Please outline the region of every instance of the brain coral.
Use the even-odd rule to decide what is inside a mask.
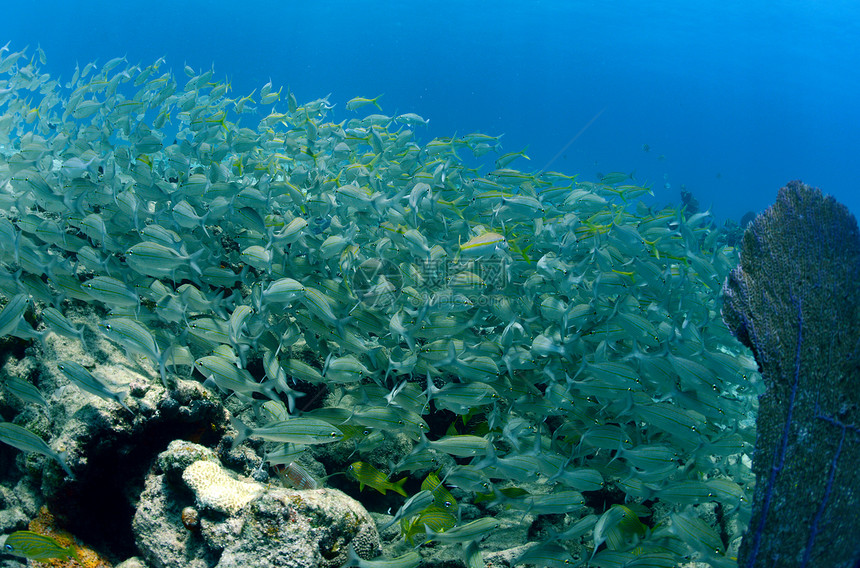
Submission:
[[[231,477],[217,464],[210,461],[195,461],[184,470],[182,477],[185,482],[194,492],[200,505],[230,514],[234,514],[263,493],[264,487],[260,484],[238,480]]]

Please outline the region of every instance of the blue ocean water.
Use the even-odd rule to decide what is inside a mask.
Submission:
[[[237,96],[248,94],[268,81],[289,86],[300,102],[331,94],[336,119],[353,116],[343,107],[352,96],[379,96],[385,114],[413,112],[431,120],[421,139],[480,131],[502,135],[504,152],[526,149],[531,160],[513,162],[512,167],[579,173],[582,180],[613,171],[634,172],[636,183],[652,185],[657,203],[678,202],[683,187],[719,217],[739,219],[746,211],[763,211],[787,181],[798,178],[835,196],[855,213],[860,212],[857,153],[860,148],[860,74],[860,4],[854,2],[764,1],[684,2],[677,0],[427,1],[234,2],[200,1],[131,3],[114,1],[72,2],[49,0],[33,5],[9,2],[0,25],[0,39],[14,49],[40,45],[48,55],[47,72],[69,79],[77,63],[123,56],[145,65],[163,56],[177,74],[186,63],[197,69],[215,65],[216,77],[228,77]]]

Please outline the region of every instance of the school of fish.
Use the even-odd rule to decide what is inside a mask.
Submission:
[[[270,82],[241,97],[211,69],[174,72],[164,59],[144,66],[119,58],[78,68],[67,82],[41,72],[45,54],[11,50],[7,44],[0,52],[0,289],[6,300],[0,314],[1,334],[37,341],[49,331],[84,342],[84,333],[63,315],[70,301],[100,305],[108,314],[95,330],[135,357],[143,356],[166,387],[191,373],[216,392],[241,398],[261,409],[268,422],[251,425],[234,418],[238,443],[251,436],[265,440],[269,465],[287,466],[318,444],[350,444],[356,454],[346,473],[363,486],[405,495],[395,518],[407,542],[457,546],[467,566],[484,566],[480,542],[498,528],[499,505],[527,515],[564,515],[556,531],[521,554],[520,565],[672,566],[692,558],[716,567],[734,566],[725,536],[703,517],[709,502],[744,525],[749,516],[749,465],[757,391],[756,366],[726,329],[719,314],[721,284],[737,259],[705,212],[691,215],[676,207],[650,208],[636,199],[650,191],[612,173],[594,184],[550,170],[530,173],[511,167],[527,158],[521,151],[502,155],[499,137],[479,133],[419,142],[414,130],[427,122],[417,114],[370,115],[333,122],[334,106],[327,97],[303,104]],[[133,400],[73,361],[57,362],[72,385],[133,411]],[[70,468],[44,440],[17,425],[2,423],[0,440],[22,450],[44,453]],[[368,463],[370,454],[394,437],[411,440],[412,450],[389,463]],[[349,566],[410,568],[421,561],[415,552],[390,560],[364,560],[351,553]],[[48,406],[43,392],[17,379],[4,386],[27,403]],[[378,98],[355,98],[345,104],[348,114],[378,104]],[[482,516],[463,518],[463,503],[477,504]],[[409,477],[422,489],[409,496],[403,486]],[[347,397],[349,407],[319,404]],[[337,397],[308,397],[322,390]]]

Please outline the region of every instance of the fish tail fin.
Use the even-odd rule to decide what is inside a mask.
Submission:
[[[482,459],[473,465],[477,468],[481,469],[494,466],[498,463],[498,456],[492,443],[486,456]]]
[[[358,556],[355,550],[353,542],[351,542],[348,547],[347,555],[348,555],[346,564],[343,566],[360,566],[363,561],[363,559]]]
[[[607,464],[608,465],[610,464],[620,457],[624,457],[621,455],[624,453],[625,449],[623,446],[623,442],[620,438],[619,440],[618,447],[615,453],[615,454]]]
[[[253,430],[234,416],[230,416],[230,420],[231,424],[238,432],[232,443],[232,448],[236,447],[249,437]]]
[[[54,456],[56,460],[67,474],[70,479],[75,479],[75,476],[68,465],[67,460],[68,455],[66,451],[62,451],[55,454]]]
[[[425,390],[422,394],[427,397],[427,405],[431,401],[433,397],[441,390],[434,385],[430,371],[427,374],[427,386]]]
[[[405,477],[393,483],[391,489],[405,497],[407,497],[407,494],[403,488],[403,486],[408,479],[409,478]]]
[[[456,365],[458,362],[458,358],[455,346],[452,340],[448,345],[447,353],[445,358],[437,362],[434,367],[438,368],[451,365]]]
[[[333,359],[334,353],[330,352],[327,356],[324,363],[323,367],[322,374],[325,377],[329,368],[332,357]]]
[[[125,404],[124,400],[128,396],[129,392],[127,391],[123,391],[116,394],[116,402],[119,404],[130,413],[133,414],[135,413]]]
[[[272,400],[278,402],[282,401],[281,400],[277,390],[278,383],[277,379],[271,379],[261,384],[261,392]],[[294,402],[290,405],[294,407]]]
[[[349,314],[342,318],[336,319],[335,324],[337,331],[341,337],[345,335],[344,325],[354,318]]]
[[[211,237],[210,236],[206,228],[206,223],[208,219],[208,218],[212,212],[212,210],[208,210],[205,214],[200,217],[200,223],[202,230],[207,238]]]
[[[202,275],[202,271],[197,263],[198,258],[207,250],[204,248],[202,248],[189,256],[189,265],[192,270],[198,275]],[[204,229],[205,232],[205,226]]]
[[[85,349],[85,351],[87,347],[86,342],[84,336],[84,329],[85,329],[83,325],[74,328],[75,332],[75,336],[80,342]]]
[[[166,366],[166,361],[170,350],[164,350],[157,353],[157,360],[160,374],[163,385],[167,390],[168,388]]]

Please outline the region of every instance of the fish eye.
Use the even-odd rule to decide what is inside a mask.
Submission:
[[[9,551],[13,551],[14,549],[12,545],[6,544],[5,547],[5,549]]]
[[[330,436],[333,438],[337,436],[337,433],[336,432],[332,432],[331,431]]]

